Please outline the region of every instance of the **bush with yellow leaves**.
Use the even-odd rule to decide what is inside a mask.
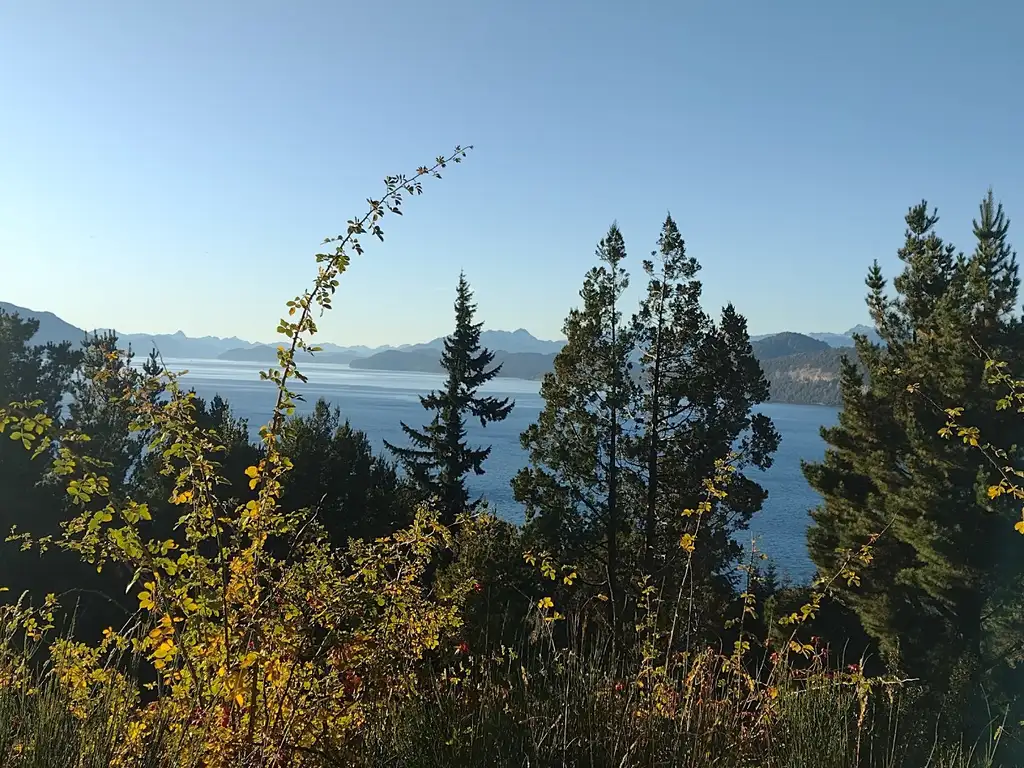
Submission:
[[[221,497],[218,456],[224,449],[215,434],[197,427],[192,394],[181,390],[178,375],[165,373],[116,381],[121,365],[102,370],[107,388],[133,416],[132,429],[155,436],[148,448],[162,456],[165,473],[175,476],[171,501],[181,512],[174,538],[153,538],[151,513],[145,504],[111,499],[103,465],[87,457],[88,436],[57,428],[51,419],[32,410],[37,403],[15,403],[0,411],[0,429],[38,455],[48,453],[73,502],[85,511],[63,524],[62,535],[37,539],[18,533],[24,547],[69,549],[99,569],[113,562],[128,569],[139,606],[134,619],[119,629],[108,629],[96,648],[61,638],[47,646],[53,673],[74,716],[87,718],[88,703],[116,691],[120,710],[130,710],[129,726],[115,762],[129,766],[140,760],[147,741],[159,732],[176,764],[190,761],[210,765],[294,765],[351,749],[365,724],[379,715],[379,709],[416,693],[419,666],[461,627],[460,606],[471,585],[459,582],[428,594],[422,576],[439,549],[452,547],[452,535],[428,510],[422,510],[411,527],[372,543],[354,542],[348,552],[333,552],[311,512],[285,513],[279,504],[282,477],[292,466],[278,448],[284,419],[294,411],[296,397],[289,385],[305,378],[295,365],[296,350],[316,350],[305,340],[315,332],[314,312],[327,309],[351,253],[362,253],[361,234],[383,238],[380,220],[387,213],[400,213],[404,196],[420,194],[422,180],[463,159],[466,150],[460,148],[410,177],[388,177],[383,198],[369,201],[369,211],[349,222],[346,235],[328,240],[334,250],[317,256],[318,272],[312,288],[288,303],[289,318],[279,324],[289,343],[279,348],[279,365],[262,374],[279,392],[271,420],[261,430],[264,458],[246,471],[257,498],[233,507]],[[15,606],[8,609],[9,622],[37,644],[47,628],[34,611]],[[0,677],[8,686],[27,674],[23,655],[7,653]],[[151,679],[132,697],[130,674]],[[142,661],[146,669],[132,671],[124,660]]]

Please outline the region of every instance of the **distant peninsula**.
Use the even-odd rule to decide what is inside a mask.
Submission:
[[[354,369],[432,373],[442,373],[439,350],[387,350],[364,358],[352,360],[348,365]],[[498,376],[506,378],[515,378],[529,380],[540,380],[546,372],[552,370],[555,353],[546,354],[537,352],[509,352],[495,350],[494,364],[502,366]]]

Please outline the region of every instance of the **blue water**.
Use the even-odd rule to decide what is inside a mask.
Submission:
[[[781,573],[797,581],[806,581],[814,571],[806,554],[805,533],[809,521],[808,512],[820,499],[804,480],[800,467],[801,459],[818,460],[823,456],[825,446],[819,435],[820,426],[835,424],[837,409],[817,406],[767,404],[759,410],[772,418],[782,438],[773,466],[766,472],[751,475],[770,493],[763,509],[752,519],[750,529],[757,538],[757,547],[775,561]],[[295,388],[306,398],[297,410],[308,411],[321,396],[341,409],[342,416],[367,434],[377,449],[383,450],[384,439],[401,446],[406,442],[400,426],[401,420],[417,428],[424,424],[426,415],[417,397],[441,386],[442,376],[433,374],[357,370],[345,366],[307,363],[301,368],[311,381]],[[523,512],[512,497],[509,481],[527,461],[518,437],[535,419],[542,406],[538,382],[497,378],[482,389],[491,395],[514,398],[517,404],[506,421],[480,428],[479,422],[468,424],[470,439],[493,446],[483,476],[469,478],[473,492],[487,498],[495,512],[508,520],[521,521]],[[166,360],[170,370],[189,370],[184,382],[206,399],[218,393],[229,402],[236,416],[248,419],[253,436],[269,416],[276,392],[271,383],[259,380],[260,364],[209,360]]]

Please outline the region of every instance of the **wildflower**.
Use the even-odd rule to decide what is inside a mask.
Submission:
[[[616,693],[620,693],[623,691],[624,687],[622,682],[621,681],[617,681],[614,686],[614,689]]]
[[[770,660],[773,665],[778,664],[779,660],[779,656],[778,652],[773,652],[770,657]]]
[[[461,641],[457,647],[456,652],[464,655],[469,653],[469,647],[467,642]]]
[[[483,591],[483,586],[479,582],[475,582],[477,583],[474,583],[473,588],[475,592],[479,593]]]
[[[853,674],[857,674],[860,670],[859,664],[850,664],[847,668],[849,672]]]

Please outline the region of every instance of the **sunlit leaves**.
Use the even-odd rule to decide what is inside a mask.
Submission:
[[[154,598],[155,584],[154,582],[148,582],[144,584],[145,589],[138,594],[139,609],[149,611],[154,610],[155,606]]]
[[[296,367],[296,353],[318,351],[307,340],[317,332],[316,315],[330,308],[341,275],[350,264],[349,250],[361,254],[360,234],[383,239],[382,217],[400,214],[404,196],[422,192],[421,179],[462,158],[464,148],[411,176],[388,176],[383,196],[368,200],[369,211],[350,220],[347,235],[325,240],[336,249],[317,255],[318,273],[313,287],[289,302],[277,330],[288,338],[278,348],[278,365],[260,373],[278,392],[272,420],[261,428],[264,456],[244,473],[257,498],[235,502],[225,498],[220,456],[226,451],[219,435],[197,425],[193,393],[182,391],[178,374],[168,372],[117,381],[108,369],[96,372],[97,381],[117,384],[115,397],[132,416],[131,430],[144,433],[162,474],[174,481],[168,500],[181,509],[174,536],[154,532],[148,506],[112,493],[103,465],[81,452],[88,437],[59,426],[40,412],[41,401],[0,408],[0,431],[36,455],[49,450],[53,472],[80,513],[65,523],[60,537],[35,537],[12,530],[11,540],[44,549],[53,542],[99,568],[112,560],[133,574],[125,593],[136,595],[139,613],[121,632],[108,629],[98,647],[54,642],[55,669],[71,691],[75,712],[84,712],[89,696],[105,686],[125,683],[100,662],[100,654],[116,649],[143,654],[156,674],[157,709],[138,708],[127,728],[133,735],[125,750],[139,748],[158,711],[178,730],[193,727],[198,710],[213,714],[204,726],[212,728],[204,764],[228,764],[229,750],[255,733],[270,743],[316,744],[317,739],[340,738],[365,723],[364,704],[350,694],[354,675],[360,690],[371,686],[391,697],[413,694],[414,669],[427,653],[454,639],[461,628],[461,606],[472,588],[472,579],[450,585],[440,594],[424,589],[424,575],[439,550],[453,547],[454,535],[429,513],[421,512],[412,526],[374,544],[355,543],[347,554],[331,550],[316,519],[281,509],[282,477],[293,465],[279,450],[283,421],[301,399],[294,382],[308,380]],[[49,598],[41,611],[11,611],[24,635],[40,640],[51,627]],[[287,560],[269,550],[271,537],[291,544]],[[577,574],[559,569],[554,576],[570,587]],[[329,639],[309,653],[309,639],[317,635]]]

